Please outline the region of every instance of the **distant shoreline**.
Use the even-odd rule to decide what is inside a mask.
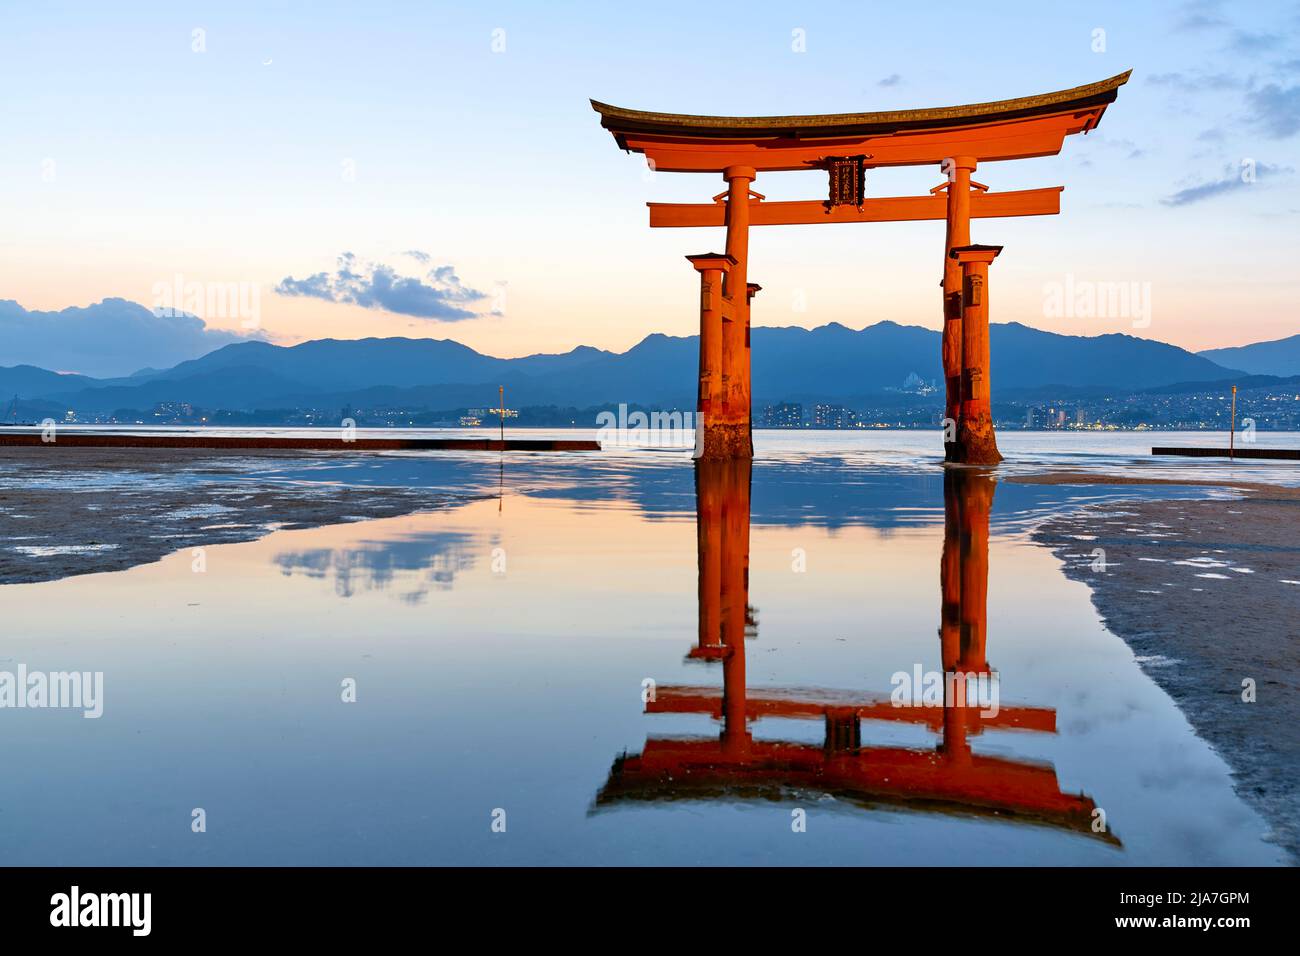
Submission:
[[[137,429],[178,431],[256,429],[278,429],[298,431],[339,431],[338,424],[287,423],[282,421],[198,422],[151,423],[147,422],[73,422],[55,421],[56,427],[71,429],[109,429],[129,432]],[[1162,434],[1185,433],[1221,437],[1225,450],[1228,445],[1228,431],[1221,427],[1164,426],[1126,427],[1117,426],[1089,427],[1032,428],[1004,422],[994,424],[998,432],[1044,434]],[[940,430],[936,424],[903,424],[879,422],[843,427],[819,426],[781,426],[754,424],[753,431],[788,433],[827,432],[853,433],[883,431],[927,432]],[[385,423],[368,423],[362,420],[355,427],[363,431],[451,431],[471,435],[485,431],[497,432],[495,424],[463,426],[452,423],[401,425]],[[509,422],[505,432],[522,430],[595,432],[599,427],[593,418],[592,423],[583,425]],[[42,421],[0,422],[0,431],[16,429],[41,430]],[[1300,434],[1296,429],[1258,427],[1255,434],[1271,436]],[[688,414],[680,410],[668,410],[662,414]],[[1239,430],[1238,447],[1243,447]]]

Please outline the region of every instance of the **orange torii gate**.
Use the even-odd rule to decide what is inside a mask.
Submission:
[[[627,802],[756,797],[773,798],[804,789],[833,794],[849,801],[1013,818],[1066,829],[1120,845],[1113,833],[1093,831],[1095,802],[1085,794],[1063,792],[1052,764],[974,752],[969,740],[990,728],[1056,734],[1056,712],[1053,708],[1012,706],[984,712],[960,690],[941,707],[897,703],[889,697],[818,688],[747,687],[745,642],[755,627],[748,602],[751,462],[745,460],[696,462],[699,623],[698,643],[687,659],[722,663],[722,687],[659,686],[644,708],[647,714],[705,714],[722,723],[714,737],[648,737],[642,751],[617,758],[592,810]],[[989,515],[994,493],[994,479],[981,471],[960,469],[945,473],[945,531],[941,569],[941,658],[945,675],[990,673],[986,644]],[[925,726],[940,737],[934,748],[863,745],[863,721],[899,722]],[[755,739],[750,725],[768,717],[824,721],[825,733],[821,744]]]
[[[1067,135],[1093,130],[1132,71],[1106,80],[1054,93],[972,105],[869,113],[758,117],[725,117],[647,112],[591,102],[621,149],[643,153],[652,169],[664,172],[720,173],[728,187],[707,204],[649,204],[651,227],[726,226],[726,252],[688,257],[701,276],[700,368],[697,412],[703,423],[703,443],[696,453],[705,458],[752,458],[750,359],[750,302],[760,287],[748,282],[748,234],[750,225],[945,220],[942,359],[946,386],[945,457],[954,463],[993,464],[1000,460],[989,410],[987,266],[1001,247],[971,246],[970,219],[1059,214],[1061,186],[993,194],[970,177],[980,163],[1058,154]],[[947,180],[925,196],[867,198],[864,193],[866,170],[880,167],[939,164]],[[768,202],[751,188],[759,172],[827,169],[831,191],[825,201]]]

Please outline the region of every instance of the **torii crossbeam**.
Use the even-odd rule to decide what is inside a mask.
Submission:
[[[1094,129],[1132,71],[1099,82],[1053,93],[972,105],[872,113],[758,117],[726,117],[646,112],[591,102],[620,148],[644,154],[650,167],[661,172],[721,173],[728,190],[705,204],[649,204],[651,227],[726,226],[726,253],[689,256],[701,277],[701,352],[697,411],[703,421],[701,458],[752,458],[752,429],[749,338],[751,301],[758,287],[748,281],[748,234],[750,225],[945,220],[942,357],[946,387],[945,458],[953,463],[992,464],[1001,461],[989,413],[987,266],[1000,247],[971,246],[970,219],[1059,214],[1061,186],[995,194],[970,178],[980,163],[1053,155],[1061,150],[1066,136]],[[946,179],[926,196],[866,198],[865,171],[883,166],[939,165]],[[830,189],[825,201],[768,202],[751,188],[759,172],[827,169]]]

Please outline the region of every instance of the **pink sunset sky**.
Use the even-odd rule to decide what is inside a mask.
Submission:
[[[59,310],[117,296],[154,308],[164,288],[239,286],[255,299],[257,332],[276,342],[392,335],[451,338],[500,357],[585,345],[623,351],[651,332],[694,334],[697,276],[682,256],[721,248],[721,230],[649,230],[646,201],[705,202],[725,186],[717,176],[648,173],[641,157],[619,153],[587,98],[658,111],[754,115],[898,109],[994,100],[1062,89],[1135,70],[1095,133],[1068,138],[1061,156],[982,166],[974,178],[996,190],[1065,185],[1061,216],[975,222],[972,240],[1006,246],[990,277],[992,318],[1070,334],[1131,333],[1197,350],[1285,337],[1299,331],[1300,270],[1295,264],[1300,116],[1300,21],[1295,4],[1255,4],[1245,18],[1232,5],[1206,2],[1054,9],[1032,4],[953,9],[951,29],[935,29],[936,9],[923,5],[761,3],[737,9],[672,3],[625,8],[592,4],[581,17],[524,4],[263,9],[259,4],[83,6],[51,30],[48,8],[10,11],[0,45],[6,88],[0,202],[5,207],[0,295],[30,310]],[[764,286],[752,313],[755,325],[866,325],[883,320],[939,328],[943,223],[767,227],[752,232],[750,277]],[[1134,315],[1057,314],[1060,289],[1122,282],[1147,303]],[[762,174],[753,187],[772,199],[822,199],[825,173]],[[868,195],[919,195],[942,179],[937,168],[871,172]],[[210,328],[247,332],[249,316],[230,306],[202,315]]]

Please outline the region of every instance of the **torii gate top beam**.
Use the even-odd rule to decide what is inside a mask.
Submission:
[[[938,164],[948,157],[965,156],[983,162],[1058,154],[1066,135],[1092,130],[1130,75],[1129,71],[1102,81],[1057,92],[993,102],[937,108],[849,114],[759,117],[726,117],[646,112],[590,101],[622,149],[643,153],[656,169],[667,172],[721,172],[728,167],[748,166],[759,172],[816,168],[828,156],[863,155],[865,167]]]

